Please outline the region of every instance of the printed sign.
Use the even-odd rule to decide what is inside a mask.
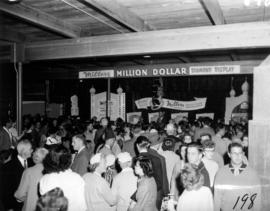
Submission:
[[[79,72],[79,79],[107,78],[126,78],[149,77],[161,77],[163,76],[168,77],[172,76],[173,77],[181,76],[196,75],[213,75],[236,74],[241,74],[241,65],[215,65],[201,66],[203,65],[198,66],[194,65],[195,66],[189,66],[186,64],[165,64],[163,65],[155,65],[141,66],[121,67],[116,67],[115,69],[105,70],[87,71],[83,71]]]
[[[191,75],[207,75],[232,74],[239,74],[240,72],[240,65],[223,65],[219,66],[191,66],[189,69],[190,76]]]
[[[140,112],[131,112],[126,114],[127,116],[127,122],[133,124],[137,124],[139,121],[141,117],[142,113]]]
[[[115,70],[115,77],[119,78],[138,77],[151,77],[170,76],[181,76],[190,74],[188,72],[188,71],[187,67],[180,66],[176,65],[170,65],[172,66],[167,66],[161,67],[163,66],[156,67],[158,66],[148,67],[135,68],[133,69],[129,68],[123,69],[119,69]]]
[[[159,113],[157,112],[153,113],[148,113],[148,119],[149,123],[153,122],[157,122],[157,121],[159,117]]]
[[[196,114],[196,119],[200,118],[201,117],[208,117],[213,120],[214,118],[214,113],[199,113],[201,114]]]
[[[202,109],[205,108],[206,102],[206,98],[196,98],[196,100],[192,101],[181,101],[166,99],[162,99],[162,105],[161,107],[170,109],[179,110],[186,110],[186,111]],[[136,101],[135,102],[136,105],[138,109],[146,109],[151,106],[152,98],[143,98]]]
[[[174,119],[177,124],[183,119],[183,117],[189,118],[188,117],[188,112],[180,112],[178,113],[172,113],[171,115],[171,119]]]
[[[102,78],[113,78],[114,76],[114,71],[112,68],[111,70],[107,70],[91,71],[83,71],[79,72],[79,79],[85,79]]]

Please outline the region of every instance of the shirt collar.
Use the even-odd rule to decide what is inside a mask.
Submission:
[[[85,147],[86,146],[84,146],[80,148],[77,153],[79,154]]]
[[[232,164],[230,162],[229,167],[229,168],[234,175],[238,175],[238,172],[236,174],[236,170],[237,172],[238,170],[240,175],[241,174],[247,166],[246,164],[242,163],[242,164],[239,169],[234,168]]]
[[[133,171],[134,170],[130,167],[125,167],[127,168],[122,169],[122,173],[123,172]]]
[[[23,167],[24,167],[24,162],[26,160],[19,155],[17,155],[17,157]]]

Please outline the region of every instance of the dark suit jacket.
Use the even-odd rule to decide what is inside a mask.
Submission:
[[[204,182],[203,186],[209,187],[210,191],[211,189],[209,174],[204,165],[202,161],[201,161],[198,166],[198,168],[200,172],[204,177]]]
[[[9,134],[4,130],[6,129],[1,128],[0,131],[0,151],[10,149],[11,145],[11,142]]]
[[[144,156],[151,160],[151,161],[153,168],[154,175],[153,176],[156,182],[157,186],[157,191],[163,190],[162,189],[163,182],[162,165],[160,159],[156,156],[152,154],[151,154],[148,152],[145,152],[138,154]]]
[[[18,187],[23,173],[24,169],[17,156],[13,156],[13,158],[3,166],[2,178],[3,186],[3,203],[5,208],[8,209],[20,210],[22,207],[23,203],[20,203],[15,199],[14,194]],[[32,162],[28,162],[28,166],[30,167]]]
[[[86,173],[87,173],[88,164],[90,159],[90,154],[89,152],[85,147],[81,152],[76,155],[75,156],[75,157],[72,163],[71,168],[73,171],[81,175],[82,176]]]
[[[149,148],[147,152],[154,156],[155,156],[159,159],[160,159],[161,164],[162,168],[162,190],[163,195],[167,195],[169,192],[169,184],[167,176],[167,171],[165,158],[156,151],[156,150]]]

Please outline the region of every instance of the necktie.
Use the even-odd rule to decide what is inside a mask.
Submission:
[[[24,160],[24,167],[26,170],[27,166],[27,160]]]

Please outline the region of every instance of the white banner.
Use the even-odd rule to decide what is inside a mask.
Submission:
[[[85,79],[102,78],[113,78],[114,76],[114,70],[101,70],[99,71],[83,71],[79,72],[79,79]]]
[[[190,71],[190,75],[215,75],[232,74],[238,74],[241,72],[240,69],[240,65],[220,65],[218,66],[190,66],[189,71]]]
[[[192,101],[181,101],[166,99],[162,99],[161,107],[176,110],[187,110],[185,111],[197,110],[205,108],[207,98],[196,98],[196,100]],[[136,105],[138,109],[147,109],[147,107],[151,107],[152,103],[152,98],[143,98],[136,101],[135,102]]]

